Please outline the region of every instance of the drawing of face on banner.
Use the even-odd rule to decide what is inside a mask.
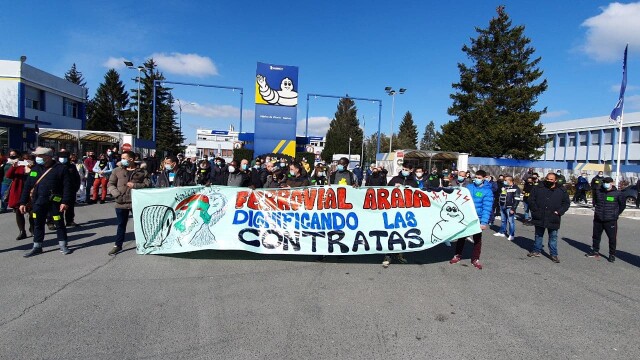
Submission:
[[[256,79],[256,104],[272,105],[293,107],[297,106],[298,98],[297,86],[298,68],[290,66],[272,65],[262,63],[258,63]]]

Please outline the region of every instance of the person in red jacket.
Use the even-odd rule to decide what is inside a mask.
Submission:
[[[30,169],[33,165],[31,158],[27,152],[21,156],[21,161],[15,161],[4,176],[12,181],[9,191],[8,207],[13,209],[15,213],[17,226],[19,230],[19,234],[16,240],[21,240],[27,238],[25,227],[25,215],[21,213],[19,209],[20,203],[20,197],[26,180],[30,173]],[[27,213],[27,217],[29,222],[29,231],[33,236],[33,219]]]

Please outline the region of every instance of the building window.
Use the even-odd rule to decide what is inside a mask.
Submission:
[[[640,143],[640,127],[632,127],[630,128],[631,134],[631,143]]]
[[[604,130],[604,136],[603,140],[605,145],[609,145],[612,144],[612,139],[613,129],[606,129],[608,130]]]
[[[558,136],[559,142],[558,146],[561,147],[565,147],[566,145],[566,138],[564,134],[562,134]]]
[[[580,142],[580,146],[587,146],[587,133],[580,133],[579,136]]]
[[[74,118],[78,118],[78,103],[74,101],[65,98],[63,101],[63,116],[71,117]]]
[[[576,135],[574,134],[570,134],[569,137],[569,146],[571,147],[575,147],[576,145]]]
[[[31,109],[43,111],[45,110],[43,104],[44,92],[38,89],[26,85],[25,90],[25,97],[26,107]]]
[[[599,145],[600,143],[600,132],[598,131],[593,131],[595,132],[591,132],[591,145]]]

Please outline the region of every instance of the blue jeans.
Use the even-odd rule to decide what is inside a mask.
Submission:
[[[501,233],[511,236],[515,236],[515,212],[511,215],[511,208],[500,207],[501,215],[501,224],[500,233]],[[507,223],[509,227],[509,233],[507,234]]]
[[[130,209],[121,209],[117,208],[115,209],[117,220],[117,230],[116,237],[115,246],[122,247],[125,239],[126,230],[128,222],[129,217]]]
[[[548,244],[550,251],[550,256],[558,256],[557,247],[557,242],[558,230],[547,229],[543,227],[535,226],[535,241],[534,245],[533,252],[541,253],[543,248],[543,238],[546,229],[548,231],[549,239]]]
[[[3,201],[1,201],[4,197],[5,193],[9,191],[10,183],[8,184],[2,183],[0,188],[0,192],[1,209],[2,211],[6,211],[7,209],[8,203]]]
[[[525,220],[529,220],[530,218],[529,207],[528,202],[523,202],[524,212],[524,218]]]

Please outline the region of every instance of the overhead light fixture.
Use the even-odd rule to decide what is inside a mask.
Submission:
[[[385,91],[389,92],[390,91],[392,90],[392,87],[387,86],[386,88],[385,86]]]
[[[396,91],[395,93],[395,90],[392,90],[387,93],[390,95],[395,95]]]
[[[406,89],[404,88],[400,88],[399,91],[400,94],[404,94],[406,91]]]
[[[133,67],[133,62],[125,60],[124,63],[127,67]]]

